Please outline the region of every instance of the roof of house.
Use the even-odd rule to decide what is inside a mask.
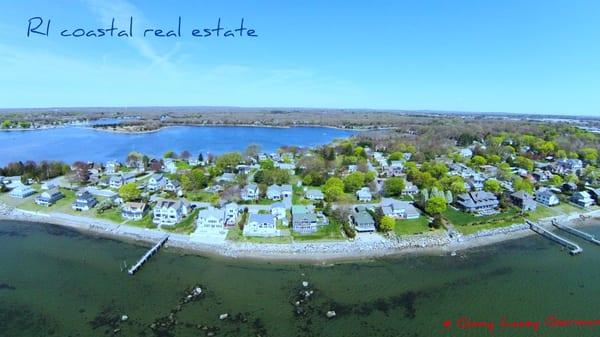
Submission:
[[[146,207],[146,203],[136,202],[127,202],[123,205],[123,209],[132,210],[144,210]]]
[[[257,214],[251,213],[249,216],[248,223],[256,222],[261,223],[273,223],[275,222],[275,218],[270,214]]]
[[[375,221],[371,215],[367,212],[357,212],[352,215],[353,218],[355,223],[359,225],[364,225],[373,224],[376,222]]]

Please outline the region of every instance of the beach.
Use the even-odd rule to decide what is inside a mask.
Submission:
[[[156,242],[168,234],[169,238],[166,246],[186,253],[219,256],[237,259],[290,261],[300,261],[314,263],[323,263],[365,259],[408,254],[424,254],[445,255],[536,234],[525,224],[515,224],[510,226],[477,232],[473,234],[450,237],[447,233],[415,235],[396,237],[385,237],[376,233],[361,234],[352,240],[342,241],[326,241],[283,243],[279,244],[224,242],[214,243],[195,241],[188,235],[111,223],[106,221],[61,213],[37,213],[14,208],[0,203],[0,220],[9,220],[51,224],[69,228],[85,233],[112,238],[123,241],[148,245]],[[548,218],[537,222],[550,230],[552,219],[575,226],[585,225],[600,215],[600,209],[585,214],[585,220],[580,219],[580,214]]]

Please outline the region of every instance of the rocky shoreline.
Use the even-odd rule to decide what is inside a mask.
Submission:
[[[297,242],[287,244],[269,244],[228,242],[213,244],[191,241],[189,235],[179,234],[171,234],[167,246],[173,248],[182,250],[187,253],[198,253],[233,258],[268,260],[317,262],[321,263],[346,260],[364,259],[411,253],[424,254],[452,254],[459,251],[535,234],[526,224],[515,224],[510,226],[481,231],[470,235],[456,235],[452,238],[446,233],[441,234],[387,237],[374,233],[360,236],[351,241]],[[116,224],[100,220],[58,213],[44,214],[20,210],[0,203],[0,219],[29,222],[48,223],[70,228],[80,231],[132,242],[153,243],[165,234],[161,231]],[[559,221],[572,221],[579,218],[579,214],[563,218]],[[550,220],[546,219],[542,224],[549,225]],[[577,221],[572,225],[580,225],[581,221]]]

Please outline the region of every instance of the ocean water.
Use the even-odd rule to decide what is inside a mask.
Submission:
[[[31,160],[60,160],[70,163],[78,160],[105,162],[109,160],[124,160],[129,152],[136,151],[152,156],[162,157],[165,152],[171,150],[181,153],[184,149],[195,155],[201,152],[205,155],[209,152],[215,154],[232,151],[244,151],[249,144],[259,144],[264,152],[276,151],[280,147],[286,145],[309,147],[326,144],[337,138],[345,138],[356,133],[355,131],[313,127],[278,128],[209,126],[205,127],[182,126],[166,128],[151,133],[117,133],[85,128],[72,127],[29,131],[10,131],[0,132],[0,165],[5,165],[9,162]]]
[[[146,247],[82,234],[50,225],[0,221],[0,336],[161,336],[395,336],[600,336],[600,326],[555,328],[542,325],[537,333],[531,328],[502,328],[497,325],[503,318],[508,321],[544,321],[550,315],[562,319],[600,319],[600,307],[597,297],[600,292],[600,247],[575,239],[585,250],[580,256],[571,256],[557,245],[538,236],[534,236],[464,252],[455,257],[406,255],[399,257],[329,265],[257,262],[190,255],[167,248],[154,257],[135,277],[121,271],[123,260],[131,264],[144,253]],[[457,325],[462,316],[474,321],[496,322],[493,334],[485,328],[460,329]],[[188,303],[181,302],[195,285],[203,289],[202,296]],[[296,306],[305,288],[314,291],[309,299]],[[600,235],[600,226],[596,224],[583,229]],[[336,311],[336,318],[325,317],[328,310]],[[220,320],[219,315],[229,313],[228,319]],[[302,281],[310,282],[308,288],[302,287]],[[121,315],[127,315],[129,320],[121,321]]]

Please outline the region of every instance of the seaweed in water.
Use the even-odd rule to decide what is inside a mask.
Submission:
[[[115,309],[110,307],[104,309],[92,320],[88,322],[94,330],[98,328],[108,326],[113,329],[117,328],[121,320],[121,316],[113,310]]]
[[[7,283],[0,283],[0,290],[16,290],[16,287],[13,286]]]

